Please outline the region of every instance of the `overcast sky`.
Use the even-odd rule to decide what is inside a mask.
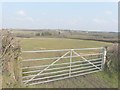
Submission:
[[[118,3],[116,2],[62,2],[39,2],[25,2],[21,3],[16,2],[10,3],[3,3],[2,6],[2,27],[5,28],[17,28],[42,29],[69,29],[80,30],[105,31],[118,31]]]

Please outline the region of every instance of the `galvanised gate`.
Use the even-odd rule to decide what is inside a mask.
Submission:
[[[22,65],[23,63],[22,74],[22,80],[25,85],[33,85],[38,84],[45,83],[58,80],[74,77],[78,76],[92,73],[100,71],[102,71],[105,63],[106,57],[106,49],[102,47],[98,48],[86,48],[74,49],[70,49],[52,50],[48,50],[30,51],[23,51],[23,58]]]

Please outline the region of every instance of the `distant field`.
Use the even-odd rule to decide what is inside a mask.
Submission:
[[[102,47],[111,45],[111,43],[100,42],[94,41],[83,40],[67,39],[50,38],[49,38],[31,38],[27,39],[21,39],[22,50],[50,50],[54,49],[52,50],[57,49],[66,49],[81,48],[89,48]],[[62,56],[65,52],[56,52],[54,53],[30,53],[28,54],[24,53],[22,54],[23,58],[24,59],[28,59],[41,58],[41,57],[45,58],[52,57],[58,57]],[[35,65],[33,64],[37,65],[41,65],[38,63],[44,64],[48,64],[54,61],[55,60],[49,60],[49,63],[48,61],[44,61],[44,63],[41,61],[37,62],[39,61],[35,62],[34,60],[34,63],[32,62],[28,64],[27,62],[25,65],[29,66],[29,64],[33,66]],[[86,53],[88,54],[96,52],[94,51],[82,51],[79,53]],[[59,63],[63,62],[67,61],[66,62],[70,61],[68,59],[64,59]],[[81,60],[81,58],[76,58],[77,60]],[[97,50],[96,51],[97,53]]]
[[[116,74],[111,77],[110,77],[104,72],[100,72],[91,74],[88,75],[80,76],[73,78],[57,81],[44,84],[37,85],[31,86],[28,87],[41,88],[41,87],[44,88],[77,88],[75,87],[80,88],[113,88],[118,87],[117,82],[117,74]],[[97,41],[81,40],[69,39],[49,38],[19,38],[21,40],[22,50],[39,50],[56,49],[60,49],[77,48],[87,48],[98,47],[109,46],[113,44],[111,43],[101,42]],[[30,56],[31,57],[37,57],[34,54]],[[24,57],[29,57],[29,56],[30,55],[26,56]]]
[[[25,38],[23,39],[23,38],[19,40],[21,40],[22,50],[34,50],[49,49],[61,49],[76,48],[90,48],[94,47],[93,48],[97,47],[101,47],[108,46],[112,45],[112,43],[101,42],[97,41],[81,40],[70,39],[60,38]]]
[[[13,34],[14,32],[15,36],[25,38],[37,38],[41,37],[46,38],[44,37],[51,38],[67,38],[72,39],[87,40],[101,41],[106,42],[111,42],[115,43],[113,42],[119,42],[117,41],[118,39],[118,33],[116,32],[98,32],[90,31],[86,31],[76,30],[78,31],[74,30],[65,30],[49,29],[45,29],[31,30],[27,29],[29,30],[24,30],[20,29],[22,30],[13,30]]]
[[[22,50],[47,50],[62,49],[67,49],[82,48],[91,48],[100,47],[109,46],[113,44],[111,43],[110,43],[95,41],[83,40],[69,39],[61,38],[63,39],[59,38],[23,38],[25,39],[21,39]],[[23,54],[23,57],[28,58],[40,58],[40,56],[43,57],[48,57],[50,53],[46,54],[45,53],[40,55],[39,53],[33,53],[31,54]],[[55,58],[55,56],[63,55],[65,52],[61,53],[58,54],[60,55],[57,55],[56,53],[52,53],[53,55],[51,56],[54,56]],[[85,53],[83,52],[81,51],[81,53]],[[85,52],[87,52],[86,50]]]

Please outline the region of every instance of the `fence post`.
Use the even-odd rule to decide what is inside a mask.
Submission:
[[[102,70],[104,70],[104,66],[106,61],[106,57],[107,51],[105,47],[103,49],[103,55],[102,66]]]
[[[69,76],[71,76],[71,70],[72,58],[72,52],[73,50],[71,48],[70,55],[70,65]]]

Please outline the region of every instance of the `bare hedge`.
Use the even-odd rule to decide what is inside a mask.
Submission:
[[[21,53],[21,48],[19,42],[9,30],[0,30],[0,40],[1,38],[0,43],[1,41],[0,48],[0,55],[1,53],[0,60],[2,68],[3,83],[3,87],[15,87],[15,85],[18,85],[16,84],[21,83],[21,61],[20,57]]]

